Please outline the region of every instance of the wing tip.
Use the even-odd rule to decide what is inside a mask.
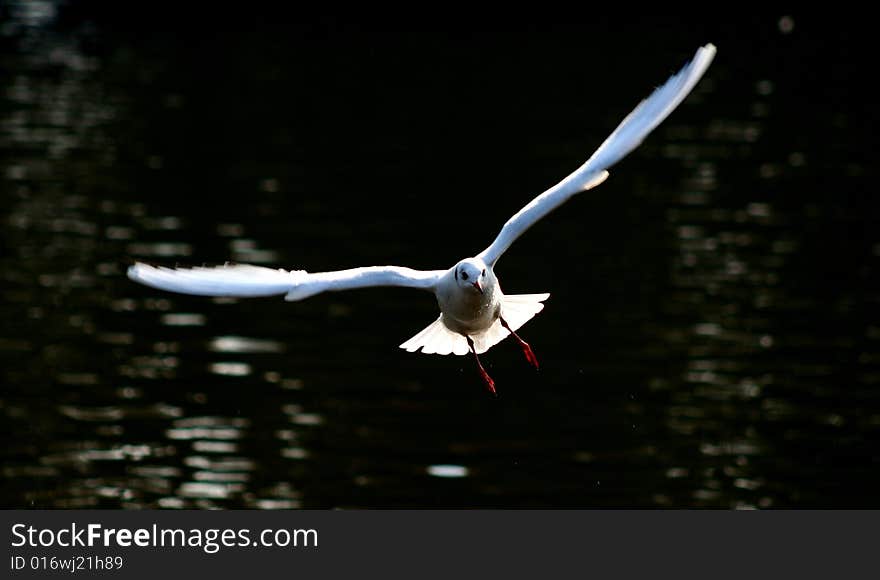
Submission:
[[[689,87],[684,93],[688,94],[695,84],[696,85],[706,72],[713,61],[717,51],[717,47],[712,43],[708,43],[698,48],[691,62],[687,64],[678,75],[683,75],[683,79]]]
[[[128,267],[126,273],[127,276],[130,280],[139,282],[144,279],[143,272],[146,270],[155,269],[154,267],[144,263],[136,262]]]

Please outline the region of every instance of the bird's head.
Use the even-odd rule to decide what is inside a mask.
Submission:
[[[490,272],[485,263],[480,258],[468,258],[460,262],[455,266],[454,273],[455,280],[459,287],[467,291],[483,294],[490,283]]]

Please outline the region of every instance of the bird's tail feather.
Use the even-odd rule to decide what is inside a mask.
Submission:
[[[505,295],[502,301],[502,316],[514,332],[518,329],[541,311],[544,307],[543,301],[547,300],[551,294],[548,293],[537,294]]]
[[[442,321],[442,316],[410,339],[399,346],[409,352],[421,351],[426,354],[435,354],[446,355],[450,354],[463,355],[470,351],[465,337],[448,329]]]
[[[421,353],[446,355],[450,354],[465,355],[469,353],[467,339],[461,334],[449,330],[442,321],[442,317],[399,346],[409,352],[416,352],[421,349]],[[514,332],[543,309],[542,302],[548,298],[550,294],[504,295],[502,299],[502,316]],[[477,354],[482,354],[511,334],[501,324],[499,319],[492,326],[483,332],[471,335]]]

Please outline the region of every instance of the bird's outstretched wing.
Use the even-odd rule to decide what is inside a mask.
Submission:
[[[445,271],[420,271],[407,268],[390,266],[364,267],[332,272],[311,273],[295,270],[291,271],[241,264],[230,264],[214,267],[176,268],[154,267],[140,262],[128,268],[128,277],[137,282],[156,288],[179,293],[208,296],[243,297],[267,296],[284,294],[287,301],[298,301],[325,291],[336,291],[377,286],[399,286],[432,290]]]
[[[694,58],[680,71],[639,104],[621,123],[583,165],[555,186],[538,196],[505,223],[500,233],[488,248],[478,255],[488,264],[493,265],[517,238],[536,222],[575,194],[585,191],[602,183],[608,176],[607,170],[630,152],[678,106],[700,79],[712,61],[716,52],[714,45],[708,44],[698,49]]]

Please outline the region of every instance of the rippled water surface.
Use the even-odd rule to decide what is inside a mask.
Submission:
[[[215,24],[197,17],[132,19],[94,2],[7,2],[0,26],[3,80],[0,96],[0,253],[2,493],[4,507],[200,508],[383,507],[876,507],[880,454],[880,235],[873,183],[876,122],[855,42],[844,27],[773,13],[717,22],[599,22],[577,35],[575,23],[542,21],[404,28],[329,19],[280,24],[263,14]],[[209,299],[168,294],[132,284],[123,274],[134,259],[163,264],[242,262],[315,271],[384,263],[442,269],[486,246],[509,215],[582,162],[632,106],[708,40],[720,46],[717,61],[691,97],[598,189],[572,201],[531,230],[503,257],[497,271],[508,293],[552,292],[546,310],[521,330],[541,359],[541,372],[531,371],[515,344],[504,342],[482,357],[500,390],[498,399],[485,392],[471,359],[407,354],[396,346],[436,318],[432,296],[405,289],[374,289],[314,297],[307,301]]]

